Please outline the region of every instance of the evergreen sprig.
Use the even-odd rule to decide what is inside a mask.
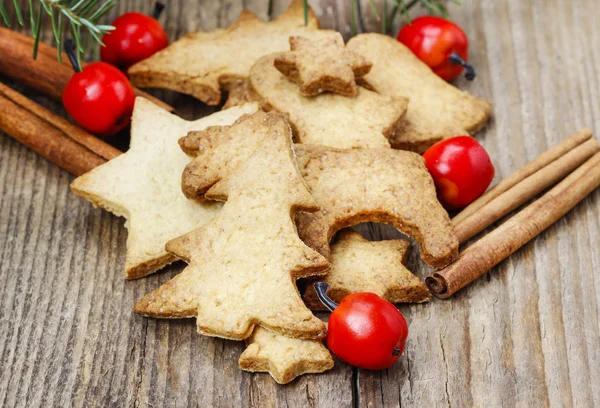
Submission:
[[[98,22],[110,9],[116,5],[116,0],[108,0],[104,1],[96,0],[29,0],[28,4],[30,19],[29,23],[34,40],[33,57],[36,58],[43,20],[42,15],[47,14],[50,18],[53,34],[57,44],[58,60],[62,62],[61,50],[65,31],[70,31],[76,46],[76,53],[79,63],[82,54],[85,52],[87,37],[103,46],[101,38],[105,34],[113,30],[114,26],[99,24]],[[18,25],[24,25],[23,12],[17,0],[12,1]],[[0,4],[0,14],[5,24],[10,27],[12,23],[3,0]]]

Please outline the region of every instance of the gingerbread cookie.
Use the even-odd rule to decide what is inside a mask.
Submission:
[[[301,143],[316,144],[341,148],[390,147],[388,139],[393,133],[406,112],[408,101],[404,98],[395,98],[383,96],[359,86],[356,97],[350,98],[335,94],[323,94],[313,98],[303,96],[297,85],[291,82],[275,68],[274,61],[283,54],[272,54],[261,58],[255,63],[250,72],[249,93],[253,100],[259,101],[265,110],[274,110],[287,114],[297,141]]]
[[[130,149],[124,154],[96,168],[73,181],[71,188],[74,193],[111,212],[127,219],[126,227],[129,231],[125,264],[125,274],[128,279],[138,278],[153,272],[174,261],[176,257],[164,250],[166,242],[206,224],[217,214],[222,205],[215,203],[194,203],[187,200],[181,192],[180,183],[181,174],[186,164],[190,161],[177,145],[177,140],[191,130],[200,130],[213,125],[230,125],[244,114],[256,112],[258,105],[251,104],[216,113],[195,121],[186,121],[166,111],[143,98],[136,98],[132,120]]]
[[[412,152],[387,149],[335,149],[322,146],[295,145],[298,166],[313,196],[323,209],[317,213],[297,213],[296,218],[299,233],[304,242],[328,258],[330,254],[329,241],[338,230],[364,222],[389,223],[419,243],[421,257],[425,263],[436,268],[444,267],[454,259],[458,252],[458,242],[447,213],[438,201],[434,184],[421,156]]]
[[[355,79],[362,77],[368,73],[371,68],[372,64],[363,57],[346,49],[343,39],[340,33],[335,32],[316,39],[310,39],[299,36],[290,37],[290,45],[291,51],[281,54],[274,60],[274,66],[289,79],[299,84],[301,95],[306,96],[316,96],[324,92],[331,92],[350,97],[356,96],[358,91]]]
[[[294,0],[286,12],[270,22],[263,22],[252,12],[244,10],[236,22],[226,30],[218,30],[206,33],[196,33],[185,36],[151,57],[132,66],[128,71],[129,77],[134,86],[152,88],[166,88],[191,95],[210,105],[218,105],[221,100],[221,91],[229,89],[233,81],[240,78],[247,78],[251,67],[257,59],[264,55],[289,49],[289,36],[300,35],[310,38],[329,33],[325,30],[318,30],[319,23],[311,9],[308,14],[308,25],[304,23],[303,0]]]
[[[475,97],[449,84],[434,73],[406,47],[395,39],[385,35],[373,33],[356,35],[348,42],[347,48],[365,57],[373,63],[373,69],[361,79],[368,87],[384,95],[395,97],[406,97],[410,99],[407,114],[390,140],[392,147],[402,149],[412,150],[421,153],[434,143],[448,137],[475,132],[485,125],[491,111],[491,103]]]
[[[363,292],[372,292],[393,303],[421,303],[429,300],[431,295],[423,281],[413,274],[403,265],[410,243],[405,240],[370,241],[364,238],[358,233],[351,230],[343,230],[338,235],[337,242],[331,246],[331,268],[328,274],[319,279],[329,284],[328,296],[338,303],[346,296],[352,293]],[[309,285],[304,295],[305,303],[313,310],[326,310],[317,297],[313,287]]]
[[[195,180],[208,199],[227,200],[219,213],[209,224],[167,243],[167,250],[189,263],[183,272],[136,303],[135,311],[146,316],[167,318],[196,316],[198,330],[201,334],[239,340],[249,337],[257,325],[290,337],[314,339],[325,336],[326,327],[303,303],[295,284],[297,278],[324,274],[330,266],[326,259],[305,245],[299,238],[292,218],[295,211],[316,211],[319,207],[311,196],[298,171],[294,159],[289,125],[280,114],[258,112],[239,120],[225,131],[244,135],[261,134],[261,139],[243,159],[239,159],[240,151],[231,143],[223,143],[211,149],[204,149],[195,161],[202,161],[205,170]]]
[[[320,373],[333,368],[334,362],[330,353],[320,340],[305,340],[283,336],[262,328],[256,328],[252,336],[247,339],[247,347],[240,357],[239,366],[244,370],[252,372],[268,372],[280,384],[285,384],[290,382],[300,375],[311,373]]]

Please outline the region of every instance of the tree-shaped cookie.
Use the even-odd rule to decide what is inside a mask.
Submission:
[[[329,284],[328,296],[338,303],[346,296],[352,293],[363,292],[375,293],[381,297],[393,303],[421,303],[430,299],[431,295],[423,281],[409,271],[404,265],[404,260],[410,245],[408,241],[399,239],[379,241],[370,241],[364,238],[358,233],[349,229],[338,232],[337,241],[331,247],[331,269],[325,277],[319,279]],[[313,286],[308,284],[304,299],[308,306],[313,310],[325,310],[323,305],[316,296]]]
[[[391,137],[390,142],[394,148],[412,150],[421,153],[434,143],[447,137],[476,132],[486,123],[491,111],[491,103],[475,97],[449,84],[434,73],[405,46],[395,39],[385,35],[373,33],[356,35],[347,43],[347,48],[365,57],[373,63],[372,70],[361,80],[370,88],[384,95],[395,97],[406,97],[410,99],[407,113],[395,134]]]
[[[180,189],[181,173],[189,160],[177,145],[177,140],[191,130],[201,130],[210,126],[229,125],[245,114],[255,112],[259,107],[251,104],[223,111],[195,121],[186,121],[166,111],[143,98],[137,98],[132,118],[131,143],[130,149],[124,154],[96,168],[75,180],[70,187],[76,194],[117,215],[127,218],[126,226],[129,231],[125,264],[125,274],[127,278],[137,278],[153,272],[174,261],[176,257],[165,250],[165,244],[170,240],[204,225],[216,215],[222,205],[215,203],[193,203],[185,198]]]
[[[407,109],[408,102],[407,98],[395,98],[384,96],[358,86],[357,97],[351,98],[331,93],[319,95],[318,97],[307,97],[302,95],[298,86],[289,80],[275,68],[274,61],[282,55],[277,53],[262,57],[251,67],[248,91],[252,99],[259,101],[265,110],[275,110],[286,114],[293,128],[297,141],[301,143],[317,144],[341,148],[390,147],[389,141]]]
[[[311,39],[299,36],[290,37],[290,51],[279,55],[274,61],[274,66],[287,77],[298,84],[302,95],[307,96],[316,96],[324,92],[332,92],[349,97],[356,96],[357,92],[356,78],[362,77],[368,73],[373,65],[360,55],[346,49],[341,33],[334,32],[319,38]]]
[[[309,373],[320,373],[333,368],[334,362],[330,353],[320,340],[306,340],[287,337],[262,328],[258,327],[246,341],[247,347],[240,357],[239,364],[243,370],[254,372],[269,372],[274,379],[280,384],[285,384],[290,382],[298,376]]]
[[[325,335],[326,326],[307,309],[297,291],[295,280],[302,277],[324,274],[329,266],[325,258],[305,245],[298,236],[292,217],[296,211],[316,211],[319,207],[311,196],[298,171],[294,159],[289,125],[280,114],[259,112],[241,119],[232,126],[221,131],[258,140],[251,148],[242,152],[232,143],[224,143],[211,149],[206,149],[193,161],[202,162],[203,170],[195,179],[199,191],[203,191],[208,199],[227,200],[220,212],[209,224],[167,243],[167,250],[190,264],[179,275],[136,303],[135,310],[141,314],[154,317],[183,317],[196,316],[198,331],[207,335],[239,340],[249,337],[257,325],[291,337],[314,339]]]
[[[318,29],[319,23],[312,10],[308,9],[308,22],[305,26],[303,0],[294,0],[286,12],[270,22],[263,22],[252,12],[244,10],[236,22],[226,30],[220,30],[190,34],[181,38],[166,48],[147,59],[133,66],[128,70],[129,78],[135,86],[170,89],[191,95],[210,105],[218,105],[221,100],[221,90],[227,90],[236,79],[248,77],[250,68],[258,58],[264,55],[289,49],[289,37],[293,35],[301,35],[310,39],[331,32]]]
[[[298,213],[296,217],[299,234],[307,244],[329,258],[330,251],[329,244],[331,238],[338,230],[364,222],[375,222],[391,224],[401,231],[419,242],[421,258],[430,266],[440,268],[448,264],[456,257],[458,250],[458,241],[454,233],[447,213],[437,200],[435,186],[421,156],[415,153],[390,149],[335,149],[322,146],[296,145],[296,151],[298,166],[313,196],[323,210],[315,213]]]

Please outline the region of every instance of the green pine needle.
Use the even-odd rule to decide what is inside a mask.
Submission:
[[[116,0],[40,0],[36,2],[29,0],[28,5],[30,18],[29,22],[34,40],[33,58],[36,59],[42,23],[42,13],[47,14],[50,18],[53,33],[57,46],[58,60],[62,62],[62,55],[61,50],[66,30],[73,37],[76,44],[76,52],[79,62],[86,48],[87,37],[91,37],[96,43],[103,45],[101,37],[115,28],[109,25],[97,24],[98,21],[116,5]],[[23,13],[17,0],[13,0],[13,5],[19,26],[24,24]],[[4,4],[0,2],[0,14],[5,25],[11,27],[11,22]],[[36,11],[33,4],[38,2]]]

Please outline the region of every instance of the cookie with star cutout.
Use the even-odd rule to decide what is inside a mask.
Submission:
[[[300,175],[295,162],[290,128],[282,114],[260,112],[243,117],[230,127],[206,129],[207,135],[232,135],[221,138],[224,142],[211,148],[199,149],[194,162],[200,170],[190,182],[185,172],[182,181],[207,199],[226,201],[221,210],[213,220],[202,227],[167,243],[167,250],[188,263],[183,272],[136,303],[134,311],[145,316],[169,318],[196,316],[199,334],[239,340],[249,337],[257,326],[291,337],[317,340],[325,335],[327,326],[304,305],[295,284],[295,279],[325,274],[329,267],[327,260],[300,240],[293,219],[293,214],[299,211],[311,212],[319,210]],[[244,149],[224,140],[246,141]]]
[[[327,275],[319,280],[329,284],[328,296],[338,303],[347,295],[359,292],[372,292],[393,303],[421,303],[429,300],[431,295],[423,281],[413,274],[405,267],[404,262],[410,245],[409,241],[400,239],[377,241],[369,241],[360,234],[348,229],[338,232],[336,243],[331,246],[331,268]],[[313,310],[326,310],[317,297],[313,285],[308,285],[304,297],[305,303]]]
[[[252,372],[267,372],[280,384],[285,384],[290,382],[300,375],[311,373],[321,373],[334,367],[334,362],[330,353],[320,340],[305,340],[283,336],[262,328],[256,328],[252,336],[246,339],[247,347],[239,358],[239,365],[241,369]]]
[[[349,97],[355,97],[358,91],[355,79],[362,77],[370,71],[372,64],[360,55],[346,49],[342,36],[338,32],[325,35],[321,38],[311,39],[300,36],[293,36],[289,38],[291,51],[281,54],[274,60],[274,66],[289,79],[299,84],[301,95],[306,96],[316,96],[324,92],[330,92]]]
[[[356,35],[348,43],[346,48],[366,58],[373,63],[372,70],[361,79],[362,84],[383,95],[394,97],[405,97],[410,99],[407,113],[394,134],[390,139],[391,147],[423,153],[429,146],[442,139],[457,135],[474,133],[484,126],[492,112],[490,102],[471,95],[444,81],[406,47],[395,39],[385,35],[374,33]]]
[[[323,210],[313,213],[297,213],[296,218],[298,230],[303,241],[326,257],[330,257],[329,243],[334,234],[343,228],[353,226],[363,222],[374,222],[390,224],[419,243],[421,259],[431,267],[441,268],[449,264],[458,255],[458,241],[455,235],[448,215],[437,199],[435,186],[422,157],[414,152],[386,149],[336,149],[319,146],[297,144],[295,149],[299,169],[313,196]]]
[[[127,219],[126,225],[128,232],[125,266],[125,277],[129,279],[138,278],[154,272],[177,259],[165,250],[165,244],[170,240],[200,227],[213,219],[221,208],[221,203],[198,203],[187,200],[181,191],[181,173],[190,160],[181,150],[177,143],[178,139],[192,130],[201,130],[211,126],[232,124],[243,115],[256,112],[259,106],[250,104],[219,112],[195,121],[186,121],[143,98],[136,98],[132,120],[130,149],[125,153],[75,179],[71,185],[73,192],[98,206]]]
[[[132,66],[127,72],[133,85],[144,88],[165,88],[191,95],[210,105],[218,105],[221,101],[221,92],[229,90],[237,79],[247,78],[251,67],[261,56],[289,49],[289,37],[295,35],[311,38],[315,38],[333,32],[328,30],[318,30],[319,23],[312,10],[308,10],[308,21],[305,26],[303,0],[294,0],[286,12],[269,22],[264,22],[251,12],[245,9],[236,22],[227,29],[210,32],[189,34],[148,58]]]

